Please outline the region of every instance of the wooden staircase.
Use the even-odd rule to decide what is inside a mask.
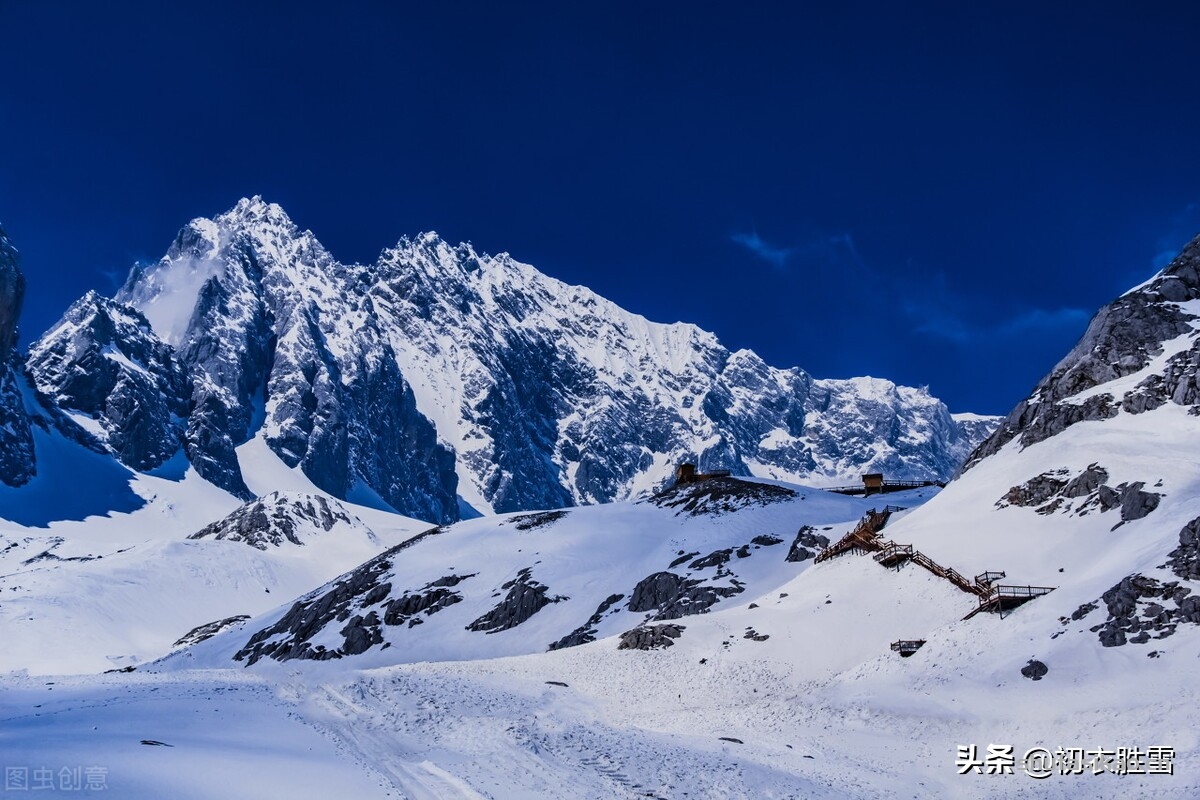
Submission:
[[[987,571],[975,576],[973,581],[952,568],[942,566],[909,544],[901,544],[881,538],[880,533],[893,513],[905,509],[887,505],[882,511],[870,510],[849,533],[817,555],[814,563],[819,563],[853,551],[863,554],[874,553],[874,560],[882,566],[899,570],[904,563],[911,561],[937,576],[947,580],[961,590],[978,598],[978,606],[962,619],[969,619],[982,611],[999,612],[1002,618],[1012,609],[1028,601],[1053,591],[1054,587],[999,585],[995,582],[1007,577],[1004,571]]]

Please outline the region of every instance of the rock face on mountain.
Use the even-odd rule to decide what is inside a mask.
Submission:
[[[356,532],[369,536],[373,535],[360,520],[350,514],[341,504],[319,495],[274,492],[240,507],[226,517],[211,524],[187,538],[192,539],[208,538],[240,542],[260,550],[291,545],[303,546],[307,537],[331,532],[340,527],[341,533]]]
[[[138,471],[156,468],[180,450],[183,432],[181,421],[188,413],[189,382],[182,366],[175,359],[173,350],[155,335],[145,317],[133,309],[90,292],[70,307],[62,319],[33,345],[25,366],[35,387],[90,432],[105,442],[122,462]]]
[[[1191,414],[1200,414],[1200,343],[1194,324],[1200,313],[1200,237],[1195,238],[1167,267],[1152,279],[1126,293],[1096,314],[1080,342],[1036,387],[1030,398],[1020,403],[967,460],[964,471],[1017,438],[1022,448],[1045,440],[1080,421],[1112,418],[1122,410],[1136,414],[1157,408],[1169,402],[1188,407]],[[1139,379],[1127,385],[1116,380],[1137,375]],[[1149,374],[1138,375],[1157,363]]]
[[[278,207],[254,197],[215,218],[189,222],[159,263],[136,266],[115,300],[85,296],[33,347],[28,366],[40,392],[132,468],[153,469],[181,447],[199,474],[235,495],[250,498],[235,448],[257,435],[286,465],[300,468],[319,488],[337,497],[376,495],[404,514],[441,523],[458,517],[464,503],[484,513],[551,508],[617,500],[658,488],[675,463],[689,459],[709,468],[826,485],[854,480],[860,471],[883,471],[896,478],[943,479],[951,474],[990,424],[986,417],[960,423],[929,393],[876,379],[816,380],[800,369],[775,369],[749,351],[730,352],[696,326],[657,324],[625,311],[582,287],[570,287],[508,257],[480,255],[469,245],[452,246],[431,233],[401,241],[369,266],[341,264]]]
[[[18,333],[18,321],[23,301],[25,282],[17,262],[17,253],[4,231],[0,227],[0,481],[10,486],[21,486],[28,482],[36,472],[35,456],[30,424],[19,385],[19,368],[14,357]]]

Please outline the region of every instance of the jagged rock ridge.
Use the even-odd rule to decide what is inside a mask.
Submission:
[[[1099,311],[1076,346],[1037,386],[1030,397],[1019,404],[965,462],[964,471],[1016,439],[1023,448],[1043,441],[1080,421],[1109,419],[1122,411],[1135,414],[1155,409],[1168,402],[1189,407],[1192,414],[1200,414],[1200,335],[1197,328],[1200,309],[1195,303],[1200,297],[1200,237],[1195,238],[1163,271]],[[1119,379],[1150,372],[1128,388],[1116,383]],[[1169,351],[1173,351],[1162,366],[1155,368],[1155,360]],[[1113,391],[1103,391],[1105,384],[1112,384]]]
[[[458,518],[462,501],[483,513],[555,508],[623,499],[658,488],[674,463],[686,460],[744,475],[823,483],[846,482],[867,469],[900,478],[945,479],[990,425],[986,417],[957,420],[929,393],[876,379],[816,380],[802,370],[772,368],[750,351],[729,352],[710,334],[688,324],[654,324],[580,287],[565,285],[506,255],[482,255],[466,244],[451,245],[432,233],[403,239],[370,266],[338,263],[309,231],[300,230],[280,207],[252,197],[213,219],[192,220],[157,263],[136,266],[114,300],[85,296],[32,349],[28,367],[45,399],[135,470],[155,468],[181,448],[200,475],[237,496],[251,498],[235,449],[257,434],[286,465],[300,468],[322,490],[342,499],[364,490],[413,517],[441,522]],[[79,378],[96,372],[95,386]]]

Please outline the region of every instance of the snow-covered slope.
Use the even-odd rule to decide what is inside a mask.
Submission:
[[[380,556],[319,589],[159,663],[163,686],[193,679],[187,667],[230,665],[288,687],[301,717],[349,745],[401,792],[482,796],[700,795],[754,797],[1192,797],[1200,793],[1194,665],[1200,651],[1200,422],[1195,365],[1200,346],[1200,240],[1159,275],[1102,310],[1081,343],[977,452],[970,468],[924,505],[891,518],[881,534],[946,569],[925,569],[917,558],[890,569],[853,552],[819,563],[785,561],[785,548],[804,558],[847,529],[867,502],[806,490],[778,501],[692,515],[728,503],[722,482],[696,484],[652,503],[623,504],[460,523]],[[945,576],[961,575],[967,587],[986,572],[1004,572],[993,586],[1053,589],[1006,614],[977,613],[981,598]],[[888,645],[902,639],[923,643],[910,658],[900,658]],[[714,599],[703,614],[676,616],[677,609]],[[1046,748],[1046,770],[1022,758]]]
[[[823,486],[851,482],[863,471],[883,471],[896,478],[946,479],[985,432],[986,424],[960,425],[929,392],[878,379],[814,380],[800,368],[776,369],[749,351],[728,352],[712,335],[689,324],[655,324],[577,286],[569,286],[505,255],[488,256],[428,233],[402,240],[370,266],[341,264],[278,207],[253,197],[214,218],[188,223],[160,262],[135,267],[115,300],[86,295],[32,347],[27,366],[42,403],[61,412],[67,434],[107,450],[134,470],[154,469],[181,449],[199,475],[243,500],[254,496],[236,451],[258,438],[288,466],[297,466],[323,491],[338,498],[369,497],[410,516],[445,523],[464,514],[531,510],[628,499],[658,489],[678,461],[698,461],[702,467]]]
[[[18,510],[0,524],[0,628],[5,646],[0,651],[0,672],[23,669],[36,674],[86,672],[128,666],[158,657],[198,625],[263,613],[285,598],[296,596],[430,526],[426,523],[328,498],[298,471],[249,452],[244,461],[288,491],[271,493],[239,509],[239,500],[200,477],[180,455],[149,474],[136,472],[62,434],[47,416],[38,416],[33,430],[39,455],[38,474],[20,489],[0,485],[0,506]]]
[[[866,500],[795,487],[727,478],[677,487],[649,500],[477,519],[431,530],[392,549],[322,587],[170,662],[177,665],[231,666],[234,662],[353,659],[357,666],[421,661],[477,659],[561,649],[636,630],[626,646],[664,645],[662,624],[688,625],[687,618],[733,604],[775,601],[775,591],[805,569],[830,536],[841,536],[872,504]],[[902,503],[920,503],[934,490],[920,490],[901,496]]]

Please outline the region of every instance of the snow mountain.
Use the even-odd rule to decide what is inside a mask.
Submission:
[[[502,514],[432,527],[331,499],[257,435],[233,450],[253,500],[243,506],[190,469],[182,479],[135,471],[131,480],[148,501],[138,512],[52,525],[48,535],[0,523],[0,611],[9,666],[40,672],[105,663],[137,669],[112,675],[6,676],[5,756],[19,765],[63,758],[111,765],[113,790],[124,796],[253,796],[351,791],[361,797],[757,797],[1168,798],[1199,796],[1195,663],[1200,654],[1200,421],[1195,364],[1200,347],[1199,239],[1162,272],[1100,311],[1080,343],[1013,412],[948,485],[862,499],[765,478],[716,477],[617,502]],[[48,442],[102,457],[35,424],[40,452],[54,453]],[[209,505],[225,516],[207,527],[187,523]],[[1042,748],[1050,757],[1044,772],[1023,757]]]
[[[439,524],[466,516],[603,503],[645,495],[662,486],[674,463],[687,460],[732,473],[823,485],[853,482],[864,469],[903,479],[945,480],[991,427],[991,418],[957,419],[928,392],[878,379],[818,380],[799,369],[772,368],[750,351],[729,352],[710,334],[691,325],[650,323],[582,287],[565,285],[504,254],[489,256],[425,233],[386,249],[374,265],[342,265],[280,208],[255,197],[216,217],[189,222],[159,262],[136,266],[114,299],[88,294],[32,346],[25,367],[40,404],[54,411],[68,437],[108,452],[133,471],[155,470],[181,450],[199,475],[244,501],[252,498],[237,448],[259,439],[288,467],[297,468],[332,497],[382,505]],[[36,469],[34,458],[17,459],[25,471]]]

